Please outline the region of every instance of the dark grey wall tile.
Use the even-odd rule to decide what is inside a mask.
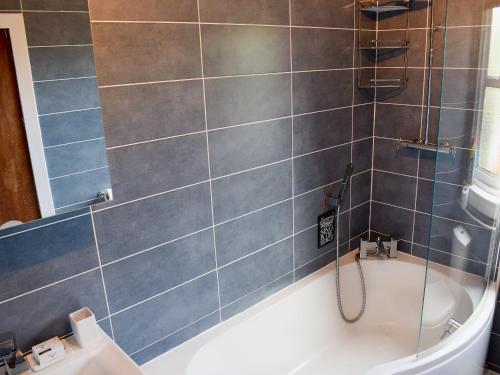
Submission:
[[[335,110],[294,117],[294,155],[300,155],[306,153],[315,151],[329,147],[350,142],[352,133],[352,108],[344,108]]]
[[[224,129],[211,132],[209,134],[210,160],[212,177],[217,177],[278,161],[291,158],[292,150],[292,130],[291,119],[284,119],[273,121],[246,126]]]
[[[350,160],[350,145],[345,145],[303,156],[294,160],[294,180],[295,194],[300,194],[321,186],[326,185],[338,180],[342,179],[345,169],[345,167]]]
[[[274,243],[288,236],[292,235],[292,201],[290,200],[254,213],[218,226],[215,228],[215,232],[217,251],[217,258],[219,267],[257,250]]]
[[[272,165],[235,175],[214,180],[212,183],[213,193],[213,204],[215,223],[219,223],[263,207],[282,201],[291,197],[292,186],[291,161],[287,161],[282,163]]]
[[[188,185],[208,179],[208,159],[206,145],[206,138],[204,134],[197,134],[187,136],[145,143],[108,150],[111,177],[115,197],[117,201],[125,201],[158,193]]]
[[[290,73],[268,76],[259,76],[206,80],[206,99],[208,128],[215,128],[251,122],[284,117],[291,115],[290,91]]]
[[[420,128],[426,125],[422,122],[426,120],[422,116],[422,107],[415,106],[380,104],[377,105],[376,114],[375,136],[398,139],[402,138],[410,140],[417,139],[422,131],[424,130]]]
[[[371,185],[372,181],[371,170],[365,172],[352,177],[351,182],[351,206],[356,206],[369,200],[370,200],[371,190]]]
[[[393,236],[393,238],[412,242],[413,217],[413,213],[412,211],[386,205],[381,203],[373,202],[371,212],[371,229],[377,232]]]
[[[100,138],[104,136],[103,132],[101,111],[97,108],[92,110],[78,111],[74,112],[42,116],[39,118],[43,141],[44,146],[46,147],[79,141]]]
[[[200,0],[199,4],[200,8],[200,16],[202,22],[261,24],[270,24],[289,25],[289,5],[288,0],[263,0],[257,1],[235,0]]]
[[[333,71],[298,73],[293,74],[293,93],[294,113],[296,114],[336,108],[350,106],[352,102],[352,85],[353,83],[352,70],[337,70]]]
[[[372,136],[374,133],[374,104],[368,104],[354,107],[354,111],[353,116],[354,116],[353,127],[353,140],[363,139]]]
[[[50,181],[51,188],[55,207],[58,208],[79,203],[85,204],[89,204],[96,200],[99,192],[103,192],[107,189],[111,187],[109,172],[108,167],[104,168],[82,173],[54,179]]]
[[[395,174],[377,171],[373,171],[373,185],[372,200],[411,209],[413,210],[415,206],[415,199],[417,179],[413,177],[409,177]]]
[[[12,11],[19,10],[21,9],[20,2],[20,0],[0,0],[0,10]]]
[[[218,311],[205,317],[171,334],[165,338],[130,356],[137,364],[141,365],[153,359],[171,349],[177,346],[219,323],[220,316]]]
[[[111,338],[112,336],[112,332],[110,319],[108,318],[103,319],[105,320],[100,320],[98,323],[98,324],[103,331]]]
[[[288,239],[233,263],[219,269],[219,281],[221,305],[224,306],[258,289],[288,273],[293,269],[292,239]]]
[[[143,0],[139,2],[132,0],[109,0],[105,1],[95,0],[89,0],[89,6],[92,20],[152,21],[198,22],[197,4],[196,0]]]
[[[270,283],[239,299],[223,308],[222,311],[222,319],[226,320],[276,293],[293,283],[293,273],[291,272],[277,280]]]
[[[136,23],[94,23],[92,26],[94,42],[94,52],[100,85],[107,85],[142,82],[154,82],[166,80],[201,77],[201,64],[198,25],[192,24],[174,24],[156,23],[152,24]],[[115,63],[120,60],[120,64]]]
[[[296,269],[295,275],[296,281],[300,280],[305,277],[324,267],[336,259],[336,250],[331,250],[306,264]],[[345,245],[341,245],[341,250],[339,255],[341,256],[347,253],[348,247],[346,243]]]
[[[348,30],[327,29],[305,28],[292,28],[292,35],[293,56],[292,58],[294,71],[345,68],[351,68],[353,64],[354,30]]]
[[[202,39],[204,72],[205,76],[211,77],[261,73],[286,72],[290,71],[290,41],[289,28],[224,25],[202,25]]]
[[[373,144],[374,140],[370,138],[361,141],[353,142],[352,147],[352,161],[355,174],[365,171],[372,168]]]
[[[39,115],[84,109],[95,108],[100,106],[96,80],[95,78],[84,78],[82,79],[56,81],[38,82],[34,84],[36,98]]]
[[[450,145],[463,148],[472,148],[475,140],[475,133],[474,126],[475,122],[474,117],[478,114],[474,111],[455,109],[441,109],[433,108],[431,111],[431,129],[431,140],[436,141],[438,128],[439,130],[439,139],[448,142]]]
[[[97,238],[101,255],[102,262],[105,263],[166,242],[211,226],[210,195],[208,183],[199,185],[187,188],[94,213],[94,217]],[[131,237],[129,233],[135,233]]]
[[[416,176],[417,172],[418,156],[418,151],[403,149],[397,152],[395,141],[375,138],[374,155],[374,168],[377,169],[392,172]]]
[[[83,216],[19,233],[0,239],[0,282],[3,286],[0,290],[0,301],[22,294],[98,266],[97,253],[89,214]]]
[[[472,109],[481,110],[483,104],[476,92],[477,86],[480,80],[479,70],[475,69],[445,69],[441,71],[440,69],[434,69],[434,81],[432,91],[432,101],[433,105],[451,108],[466,109]]]
[[[126,353],[130,354],[173,333],[182,328],[212,313],[218,309],[217,284],[217,279],[215,271],[205,276],[199,278],[139,305],[135,306],[112,317],[113,328],[116,342]]]
[[[351,239],[364,233],[370,229],[369,223],[370,215],[370,203],[368,202],[353,209],[351,212],[350,233]]]
[[[205,129],[202,80],[117,87],[104,88],[100,91],[107,143],[109,147],[200,131]]]
[[[70,0],[72,1],[64,0],[23,0],[23,11],[35,10],[58,11],[88,11],[88,5],[86,0]]]
[[[69,323],[68,314],[84,307],[89,307],[94,313],[97,319],[104,318],[107,314],[105,298],[100,271],[96,270],[23,296],[0,305],[0,332],[15,331],[17,342],[23,352],[28,351],[32,346],[55,336],[60,336],[72,332]]]
[[[341,0],[337,1],[325,0],[292,0],[291,4],[292,12],[292,25],[315,26],[345,28],[354,28],[354,6],[352,0]]]
[[[110,309],[113,313],[149,298],[210,271],[215,269],[215,255],[212,229],[204,231],[174,242],[108,265],[103,268],[104,276]]]
[[[386,102],[402,104],[422,105],[422,97],[424,81],[424,69],[408,68],[408,82],[405,88],[395,90],[393,89],[377,89],[377,102]],[[389,79],[401,76],[405,72],[400,68],[385,68],[377,68],[377,79]]]
[[[440,154],[437,161],[435,155],[421,155],[421,159],[419,172],[419,176],[424,178],[435,179],[439,181],[451,183],[459,185],[466,185],[469,173],[469,169],[471,168],[470,162],[473,158],[470,156],[474,153],[470,150],[464,149],[455,149],[455,155],[450,155]]]
[[[43,46],[66,45],[92,44],[89,15],[88,13],[56,12],[24,12],[23,14],[26,30],[28,46]]]
[[[488,362],[492,363],[496,367],[500,368],[500,360],[499,356],[500,350],[500,335],[496,334],[491,334],[490,339],[487,358]]]
[[[461,26],[482,25],[487,23],[486,17],[491,6],[487,0],[479,0],[472,2],[464,0],[457,0],[448,4],[443,4],[437,9],[442,11],[438,15],[443,13],[446,8],[448,13],[449,26]]]
[[[294,199],[295,229],[296,233],[318,223],[318,215],[319,215],[327,211],[331,208],[326,201],[327,196],[337,196],[340,188],[340,183],[337,182],[295,197]],[[341,206],[341,212],[350,209],[349,198],[349,191],[347,190],[344,197],[344,201]]]
[[[333,242],[321,248],[318,248],[318,228],[315,226],[299,233],[295,235],[295,245],[294,249],[295,253],[295,264],[297,268],[313,260],[332,249],[336,248],[336,241]],[[340,234],[339,238],[341,244],[349,240],[349,213],[343,213],[340,218]]]
[[[96,75],[92,46],[67,46],[65,47],[37,48],[29,49],[30,62],[32,70],[33,80],[45,80],[70,78],[89,77]]]
[[[57,177],[89,170],[100,168],[107,166],[107,161],[104,140],[99,139],[95,140],[53,147],[45,149],[45,153],[49,176],[51,178]]]

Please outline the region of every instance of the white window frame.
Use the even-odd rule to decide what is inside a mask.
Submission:
[[[21,14],[0,14],[0,29],[7,29],[9,33],[11,44],[20,99],[32,168],[41,216],[44,217],[55,215],[55,211],[46,161],[36,102],[33,82],[23,15]]]

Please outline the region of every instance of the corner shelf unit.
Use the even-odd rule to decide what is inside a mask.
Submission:
[[[389,89],[401,89],[407,86],[408,79],[408,63],[409,37],[409,22],[410,0],[359,0],[358,25],[358,60],[357,64],[358,72],[358,88],[365,89],[374,89],[378,88]],[[404,37],[390,39],[380,38],[379,31],[363,28],[362,19],[368,17],[378,22],[381,17],[385,18],[403,14],[407,25],[396,31],[404,32]],[[403,56],[403,66],[397,66],[402,72],[401,76],[378,78],[376,66],[379,61],[386,60],[397,56]],[[373,71],[367,66],[363,66],[363,58],[370,60],[374,65],[374,76],[368,77],[363,76],[363,71]],[[367,39],[364,34],[371,36]],[[383,33],[386,34],[391,32],[389,31]]]

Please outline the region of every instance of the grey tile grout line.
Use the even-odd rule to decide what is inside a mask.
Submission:
[[[196,0],[198,21],[198,32],[200,52],[200,58],[202,81],[203,103],[205,127],[205,133],[207,153],[207,160],[209,184],[211,217],[212,229],[212,234],[214,250],[214,256],[217,287],[217,293],[219,312],[219,322],[222,322],[221,303],[221,297],[219,277],[219,269],[217,253],[217,243],[215,233],[214,201],[213,196],[212,178],[210,154],[210,146],[208,134],[208,124],[207,109],[206,94],[203,52],[202,33],[201,22],[200,7],[199,0]]]
[[[37,48],[57,48],[76,47],[91,47],[94,45],[92,44],[66,44],[62,45],[32,45],[28,46],[28,49]]]
[[[434,182],[434,180],[432,179],[427,178],[418,176],[414,176],[406,174],[390,171],[375,168],[374,171],[396,175],[406,177],[412,178],[416,179],[430,182]],[[438,180],[437,183],[444,184],[461,188],[465,186]]]
[[[457,111],[462,111],[481,112],[488,112],[482,109],[463,108],[457,107],[451,107],[441,106],[431,105],[430,107],[433,109],[443,109],[452,111],[456,110]],[[377,103],[380,105],[385,105],[390,106],[388,105],[396,106],[417,107],[421,107],[423,106],[418,104],[402,103],[386,102]]]
[[[42,117],[49,116],[64,114],[78,112],[95,110],[99,109],[100,111],[101,107],[89,107],[91,108],[86,108],[71,110],[57,112],[45,113],[39,114],[38,117]]]
[[[85,14],[89,14],[89,11],[75,10],[51,10],[31,9],[23,9],[22,12],[25,13],[74,13]]]
[[[290,67],[289,65],[290,73],[290,100],[291,122],[291,170],[291,184],[292,206],[292,261],[293,283],[296,283],[296,271],[295,273],[296,266],[295,243],[295,176],[294,155],[295,151],[294,138],[294,114],[293,85],[293,49],[292,26],[292,0],[288,0],[289,34],[289,59]]]
[[[94,218],[91,209],[90,213],[93,233],[93,238],[95,242],[96,250],[101,278],[104,293],[105,301],[109,319],[112,339],[115,340],[113,325],[109,303],[104,275],[101,259],[98,240],[96,231],[95,226]]]
[[[98,198],[93,198],[91,199],[90,199],[73,203],[67,205],[56,207],[55,208],[56,211],[59,210],[71,207],[79,204],[88,203],[95,201]],[[78,209],[77,207],[74,209]]]
[[[61,78],[52,79],[40,80],[34,80],[31,82],[36,83],[44,83],[53,82],[70,81],[79,80],[90,79],[94,79],[94,80],[98,77],[96,76],[83,76],[79,77]]]
[[[59,144],[57,144],[49,146],[44,146],[44,149],[56,148],[59,147],[77,144],[82,143],[90,142],[98,140],[103,140],[106,138],[102,137],[95,137],[97,138],[93,138],[76,141]]]
[[[107,169],[108,167],[108,165],[104,165],[106,166],[103,166],[91,169],[85,170],[80,171],[63,175],[53,177],[49,177],[49,181],[54,180],[62,179],[64,178],[87,173],[99,170]]]

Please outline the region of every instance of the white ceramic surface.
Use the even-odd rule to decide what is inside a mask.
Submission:
[[[367,306],[363,318],[355,324],[345,324],[339,316],[335,294],[334,263],[324,268],[227,321],[207,331],[144,365],[143,369],[150,375],[174,374],[179,375],[268,375],[375,374],[453,374],[438,364],[449,362],[459,366],[458,359],[475,365],[483,361],[488,338],[482,337],[477,343],[477,337],[487,326],[493,309],[484,302],[491,302],[490,287],[484,295],[481,278],[438,265],[429,269],[427,290],[430,308],[424,310],[425,347],[432,347],[417,361],[416,354],[425,269],[425,261],[400,253],[397,259],[383,261],[374,259],[363,261],[367,290]],[[342,258],[341,281],[345,312],[351,317],[358,311],[361,301],[361,291],[358,274],[352,255]],[[471,315],[464,327],[443,341],[438,341],[449,318],[465,319]],[[453,359],[456,348],[474,348],[461,358]],[[460,374],[476,374],[470,364],[468,371]]]

